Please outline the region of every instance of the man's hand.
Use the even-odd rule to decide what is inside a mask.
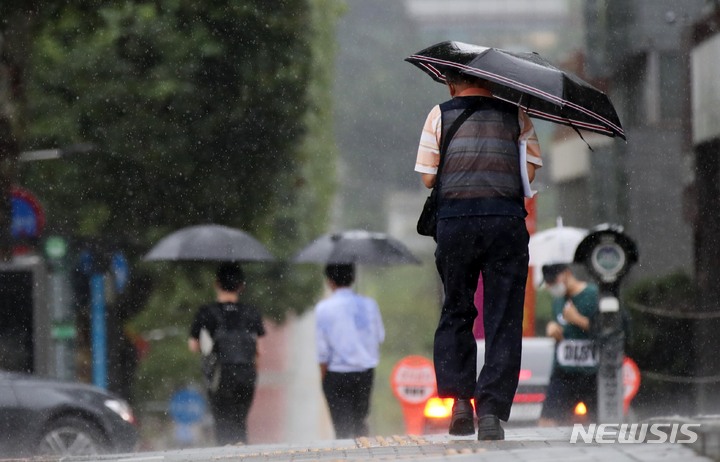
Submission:
[[[554,321],[550,321],[546,327],[546,336],[553,338],[557,341],[563,340],[563,330],[562,326],[558,323]]]
[[[528,179],[531,184],[534,180],[536,174],[536,170],[537,166],[533,163],[527,162],[527,167]]]
[[[425,173],[421,174],[422,181],[426,188],[430,189],[434,187],[436,180],[436,175],[434,174],[428,174]]]
[[[319,365],[320,369],[321,381],[324,380],[325,376],[327,373],[328,364],[326,363],[320,363]]]
[[[189,338],[188,341],[188,347],[191,352],[196,353],[200,351],[200,347],[198,339],[193,338]]]
[[[585,331],[589,331],[589,319],[581,314],[577,309],[577,307],[571,302],[573,301],[568,301],[565,305],[563,309],[563,317],[567,322],[576,326],[580,328]]]

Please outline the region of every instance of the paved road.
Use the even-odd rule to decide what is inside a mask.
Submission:
[[[90,458],[63,458],[62,462],[96,460],[122,462],[237,462],[375,461],[470,462],[543,462],[597,462],[679,461],[686,462],[713,461],[700,453],[717,455],[719,426],[706,425],[711,431],[703,433],[695,445],[662,443],[658,444],[624,444],[570,443],[570,428],[542,428],[510,429],[506,430],[506,440],[498,442],[479,442],[472,438],[452,438],[447,435],[377,437],[319,442],[315,444],[236,446],[129,454]]]

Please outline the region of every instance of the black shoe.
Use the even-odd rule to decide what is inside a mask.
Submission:
[[[504,440],[504,431],[497,416],[491,415],[486,415],[478,418],[478,440]]]
[[[475,434],[474,419],[474,411],[471,403],[469,399],[456,399],[453,405],[452,414],[449,430],[449,434],[457,436],[470,435]]]

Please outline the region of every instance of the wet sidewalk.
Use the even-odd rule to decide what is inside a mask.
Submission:
[[[579,437],[575,443],[571,443],[572,428],[519,428],[506,430],[506,440],[495,442],[479,442],[472,438],[457,438],[446,435],[374,437],[320,442],[312,444],[288,444],[237,446],[129,454],[91,458],[63,458],[62,461],[76,461],[99,460],[121,462],[197,462],[240,461],[244,462],[317,461],[403,461],[407,460],[429,462],[530,462],[554,461],[559,462],[602,462],[672,461],[693,462],[717,460],[720,453],[720,419],[704,422],[694,429],[698,435],[697,441],[691,444],[671,443],[638,443],[632,444],[585,442]]]

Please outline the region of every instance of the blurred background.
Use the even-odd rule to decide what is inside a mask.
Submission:
[[[536,120],[545,163],[534,182],[539,194],[528,204],[530,232],[555,226],[560,216],[566,226],[590,228],[605,222],[620,224],[637,243],[640,259],[623,286],[623,305],[633,320],[625,349],[639,365],[643,382],[633,405],[638,416],[720,412],[718,340],[713,336],[720,310],[718,151],[720,92],[716,85],[719,11],[716,2],[703,0],[484,0],[299,0],[223,2],[75,0],[0,4],[0,191],[0,254],[1,368],[90,383],[97,380],[92,355],[93,281],[100,281],[106,325],[106,387],[129,400],[137,412],[144,449],[207,444],[207,420],[194,421],[189,435],[179,436],[169,403],[180,389],[203,390],[198,359],[185,346],[195,308],[212,298],[212,264],[145,263],[141,258],[163,235],[184,226],[211,222],[237,227],[257,237],[278,257],[279,263],[248,263],[248,300],[262,309],[269,329],[250,429],[251,443],[332,439],[314,355],[312,307],[323,295],[321,267],[287,263],[294,253],[321,233],[346,229],[384,231],[405,243],[424,263],[418,267],[362,268],[355,289],[378,300],[387,332],[373,398],[370,432],[381,435],[405,432],[401,409],[390,389],[390,372],[398,360],[412,353],[429,357],[442,294],[433,261],[434,241],[416,234],[414,226],[427,193],[413,169],[421,127],[431,107],[449,98],[447,90],[402,60],[409,55],[444,39],[522,51],[535,51],[608,93],[618,110],[628,141],[584,134]],[[543,335],[550,310],[549,295],[538,289],[526,302],[526,336]]]

